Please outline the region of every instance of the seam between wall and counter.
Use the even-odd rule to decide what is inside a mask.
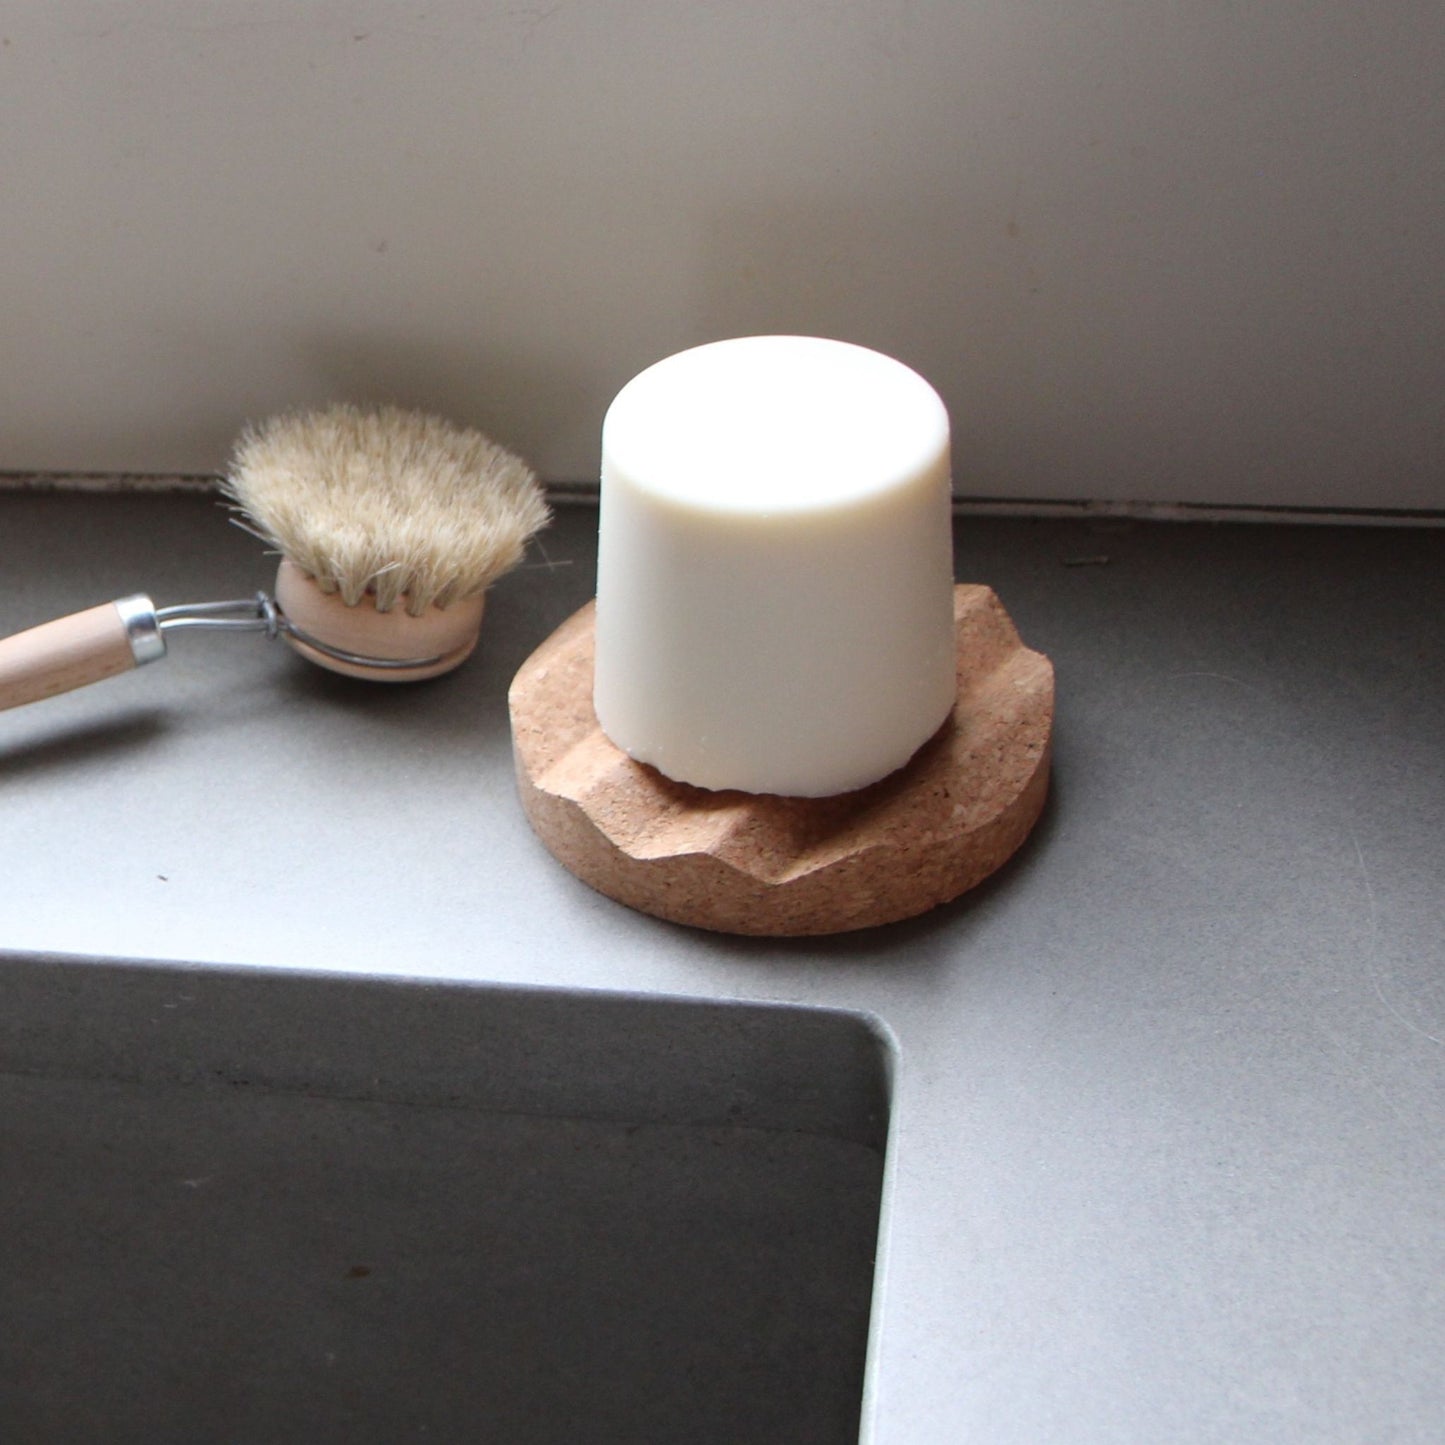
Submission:
[[[1057,519],[1235,523],[1391,527],[1445,527],[1445,509],[1388,509],[1104,500],[955,496],[953,506],[954,515]],[[220,479],[213,475],[75,472],[0,472],[0,493],[161,494],[170,493],[200,495],[218,492]],[[555,482],[544,484],[549,503],[561,507],[596,507],[599,495],[596,482]]]

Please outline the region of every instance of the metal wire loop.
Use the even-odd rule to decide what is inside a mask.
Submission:
[[[251,598],[202,603],[180,604],[156,610],[155,617],[160,630],[199,629],[265,633],[271,640],[282,634],[333,660],[359,667],[389,671],[399,671],[432,666],[442,661],[445,654],[414,658],[384,658],[350,652],[331,645],[296,627],[286,619],[274,599],[264,592],[258,592]]]

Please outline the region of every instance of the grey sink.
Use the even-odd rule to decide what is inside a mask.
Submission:
[[[862,1018],[830,1011],[332,975],[0,956],[0,1439],[19,1442],[381,1442],[414,1441],[841,1442],[856,1441],[887,1118],[887,1049]]]

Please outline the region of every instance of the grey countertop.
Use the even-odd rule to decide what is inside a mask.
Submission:
[[[832,940],[763,942],[689,932],[627,911],[576,883],[534,840],[514,796],[505,695],[517,665],[592,592],[596,513],[566,507],[526,567],[497,587],[479,653],[451,678],[395,690],[336,679],[257,639],[179,637],[165,662],[83,692],[0,716],[6,866],[0,881],[0,945],[3,949],[405,974],[839,1007],[881,1019],[897,1050],[867,1416],[875,1442],[1439,1441],[1445,1428],[1445,914],[1440,824],[1445,812],[1445,531],[987,519],[957,525],[958,576],[994,585],[1029,643],[1054,658],[1059,694],[1053,795],[1036,834],[1013,864],[969,897],[914,922]],[[272,580],[258,546],[202,496],[21,494],[0,495],[0,625],[6,632],[133,590],[170,602],[247,594]]]

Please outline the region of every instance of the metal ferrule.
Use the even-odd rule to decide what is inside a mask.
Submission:
[[[121,619],[129,646],[137,666],[158,660],[166,655],[166,643],[160,629],[158,614],[151,599],[143,594],[136,594],[115,600],[114,605]]]

